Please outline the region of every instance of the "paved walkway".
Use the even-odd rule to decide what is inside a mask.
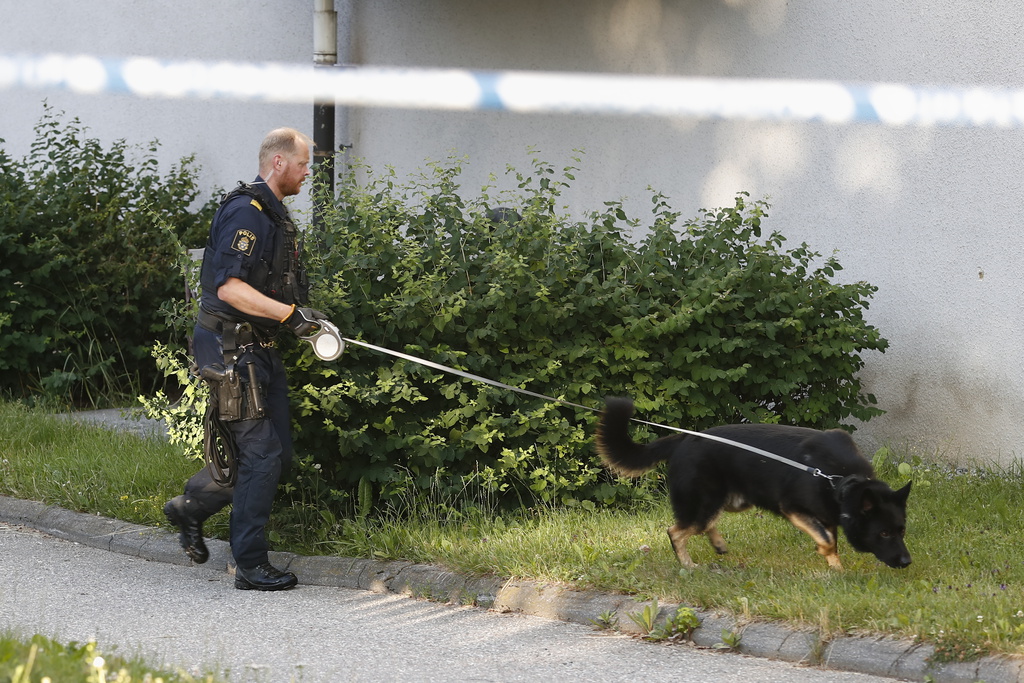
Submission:
[[[458,669],[455,659],[472,654],[447,652],[446,634],[426,635],[421,647],[430,650],[440,647],[441,662],[430,664],[401,655],[409,665],[380,672],[355,669],[341,654],[323,652],[344,647],[348,636],[336,631],[339,619],[355,620],[359,629],[374,631],[378,622],[398,626],[383,617],[402,602],[427,622],[467,621],[465,635],[450,635],[456,641],[474,642],[481,615],[501,614],[544,618],[522,627],[531,631],[545,624],[576,625],[574,640],[598,633],[591,622],[604,613],[617,612],[622,633],[638,630],[625,615],[641,611],[647,604],[627,597],[524,582],[468,578],[427,565],[272,553],[273,564],[297,573],[301,589],[278,594],[236,591],[232,587],[227,543],[210,540],[211,560],[195,568],[179,549],[175,533],[0,496],[0,521],[7,524],[0,555],[4,601],[11,597],[11,576],[55,574],[51,559],[32,567],[11,552],[14,524],[98,550],[81,562],[112,566],[107,574],[90,580],[101,583],[78,586],[78,575],[43,586],[31,610],[56,615],[31,622],[33,629],[62,624],[62,612],[51,605],[61,584],[93,609],[142,629],[136,642],[145,646],[148,639],[184,639],[201,662],[242,658],[255,663],[279,646],[290,655],[270,678],[251,678],[261,665],[246,669],[250,678],[233,675],[229,680],[545,680],[525,662],[515,665],[516,656],[509,652],[510,668],[490,673]],[[648,663],[671,651],[680,657],[703,653],[721,643],[723,628],[743,633],[739,652],[776,667],[788,663],[776,679],[786,682],[868,680],[846,678],[845,672],[940,683],[982,680],[992,683],[1024,682],[1024,659],[987,658],[977,662],[929,666],[930,647],[886,638],[840,638],[823,644],[815,633],[755,622],[741,627],[730,618],[699,612],[703,624],[691,636],[696,647],[647,645],[632,638],[609,636],[606,641],[637,645]],[[566,676],[573,680],[634,680],[641,672],[619,671],[607,663],[595,670],[584,662],[591,656],[560,643],[558,656],[543,646],[534,656],[564,663]],[[277,617],[265,623],[270,636],[259,627],[220,639],[200,647],[195,641],[210,638],[239,611],[259,611],[283,604],[292,618]],[[750,658],[729,656],[715,661],[731,663],[706,678],[685,678],[680,670],[669,677],[678,680],[776,680],[763,672],[742,679],[724,671],[741,671]],[[172,590],[171,614],[161,613],[160,601],[143,611],[132,602]],[[341,657],[337,671],[353,671],[344,678],[322,678],[312,670]],[[171,623],[186,630],[176,635],[147,634],[150,621],[169,630]],[[393,654],[387,630],[377,635],[381,649],[373,658]],[[400,596],[428,597],[432,602],[406,600]],[[439,602],[488,608],[452,608]],[[663,605],[662,618],[676,606]],[[10,611],[0,601],[0,614]],[[349,605],[339,614],[337,604]]]
[[[886,678],[837,672],[683,646],[656,646],[625,636],[597,632],[591,627],[514,613],[444,605],[397,595],[306,584],[277,594],[235,590],[226,572],[146,560],[54,538],[29,528],[0,525],[0,575],[20,577],[0,588],[0,628],[56,635],[61,642],[96,640],[102,651],[135,656],[164,668],[182,668],[194,674],[215,671],[231,683],[336,683],[340,681],[508,681],[583,681],[595,683],[649,681],[750,683],[886,683]]]

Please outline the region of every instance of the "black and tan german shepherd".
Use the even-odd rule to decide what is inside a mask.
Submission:
[[[754,506],[782,516],[812,538],[832,569],[843,569],[837,553],[837,527],[842,527],[851,546],[859,552],[870,552],[891,568],[906,568],[912,561],[904,541],[906,505],[911,483],[896,491],[875,478],[871,464],[861,455],[849,434],[839,429],[826,431],[772,424],[741,424],[713,427],[704,433],[749,445],[839,478],[830,480],[746,450],[693,435],[675,434],[641,445],[630,438],[627,427],[634,411],[632,399],[608,398],[598,426],[596,447],[604,463],[615,473],[634,478],[663,461],[668,461],[667,481],[676,523],[667,532],[679,561],[684,567],[695,567],[686,547],[691,536],[705,534],[718,554],[727,552],[726,543],[716,528],[716,521],[722,511],[739,512]]]

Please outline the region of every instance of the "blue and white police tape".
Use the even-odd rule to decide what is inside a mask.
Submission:
[[[900,126],[953,126],[1009,128],[1024,127],[1024,89],[980,87],[942,87],[895,84],[846,83],[815,80],[737,79],[545,72],[394,68],[361,66],[331,67],[277,63],[170,61],[141,57],[118,59],[53,54],[47,55],[0,55],[0,91],[14,89],[63,90],[86,94],[125,93],[148,98],[226,99],[286,103],[332,102],[340,106],[457,110],[497,110],[528,114],[550,113],[628,115],[724,120],[820,122],[840,124],[861,123]]]

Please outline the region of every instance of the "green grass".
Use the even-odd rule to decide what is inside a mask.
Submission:
[[[145,438],[129,433],[56,418],[39,409],[31,409],[17,403],[0,403],[0,494],[52,504],[74,511],[96,513],[105,516],[152,526],[166,524],[161,508],[167,499],[181,493],[184,482],[202,463],[185,457],[180,446],[170,444],[159,438]],[[226,513],[211,519],[211,534],[226,534],[227,525]]]
[[[99,652],[95,642],[63,644],[38,635],[28,638],[21,638],[10,632],[0,634],[0,681],[8,681],[12,683],[25,683],[49,680],[58,683],[88,683],[99,681],[110,683],[146,682],[153,683],[212,683],[216,680],[212,675],[197,678],[180,671],[176,672],[155,669],[146,665],[141,659],[115,656]]]
[[[906,570],[893,570],[839,542],[845,572],[830,571],[808,537],[780,519],[755,512],[724,515],[719,526],[730,545],[730,554],[718,557],[704,539],[694,539],[689,546],[699,568],[680,571],[664,530],[671,522],[667,503],[661,500],[625,510],[537,507],[500,515],[484,501],[424,500],[410,504],[411,513],[367,517],[343,516],[316,506],[315,495],[300,490],[289,505],[280,505],[272,517],[270,533],[277,549],[304,553],[429,562],[464,572],[562,583],[730,612],[744,618],[776,620],[819,630],[825,638],[843,634],[881,634],[920,639],[936,646],[938,659],[965,659],[984,653],[1024,653],[1024,479],[1020,469],[959,471],[919,462],[901,464],[879,456],[878,474],[895,487],[912,477],[907,540],[915,562]],[[0,493],[146,524],[163,525],[161,506],[199,466],[174,445],[86,426],[74,426],[9,403],[0,408]],[[226,537],[226,514],[221,512],[206,528],[208,535]]]

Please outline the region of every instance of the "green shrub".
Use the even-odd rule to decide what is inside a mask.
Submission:
[[[155,140],[137,163],[129,158],[134,151],[121,139],[105,150],[98,140],[88,138],[76,118],[65,124],[61,115],[46,107],[28,156],[16,161],[0,148],[0,248],[6,256],[0,276],[0,389],[17,398],[43,395],[64,404],[93,405],[143,391],[153,391],[161,377],[153,363],[150,350],[156,340],[182,344],[185,337],[166,326],[163,303],[180,295],[184,286],[175,262],[182,243],[195,248],[203,244],[211,204],[197,210],[191,208],[198,195],[194,159],[186,157],[165,176],[159,176]]]
[[[836,258],[823,259],[806,245],[786,251],[779,232],[761,237],[767,205],[739,194],[733,206],[706,212],[684,223],[662,195],[653,193],[651,223],[629,219],[617,201],[579,222],[558,214],[555,207],[575,168],[567,168],[560,179],[548,164],[536,161],[529,176],[509,169],[518,182],[518,193],[464,199],[457,184],[459,161],[431,164],[431,173],[402,184],[391,170],[378,176],[358,165],[340,179],[338,201],[329,211],[308,255],[314,284],[313,305],[329,314],[344,335],[566,401],[599,408],[605,395],[631,395],[645,418],[693,430],[735,421],[776,421],[822,428],[877,415],[873,397],[863,395],[857,376],[863,351],[883,350],[887,343],[861,315],[875,289],[866,283],[835,284]],[[286,339],[283,348],[291,372],[299,453],[309,454],[335,499],[383,502],[395,506],[421,495],[447,500],[467,487],[510,502],[594,505],[636,495],[636,487],[609,477],[589,447],[597,414],[474,382],[351,344],[337,363],[317,362],[307,345]],[[521,218],[490,220],[497,205],[512,206]],[[179,432],[198,444],[195,418]],[[184,366],[163,356],[169,372]],[[635,243],[628,235],[642,231],[647,236]],[[654,436],[641,428],[638,440]]]

